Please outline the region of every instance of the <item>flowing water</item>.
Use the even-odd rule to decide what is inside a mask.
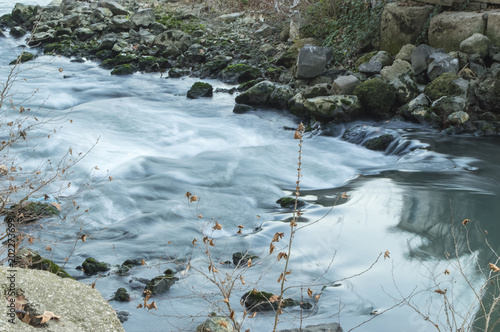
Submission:
[[[124,277],[114,273],[98,279],[95,287],[108,299],[120,287],[125,287],[133,297],[129,303],[110,302],[116,310],[131,313],[123,327],[128,331],[164,331],[193,330],[220,303],[216,288],[195,270],[209,271],[201,239],[205,234],[215,238],[214,258],[215,262],[231,260],[231,253],[248,250],[259,257],[231,298],[231,306],[238,308],[240,295],[253,288],[274,292],[279,290],[277,281],[284,264],[266,256],[272,236],[277,232],[286,233],[278,249],[283,247],[289,231],[290,212],[274,203],[278,198],[292,194],[296,179],[298,144],[289,128],[297,126],[297,119],[284,112],[267,109],[245,114],[233,114],[234,96],[217,92],[213,98],[188,100],[185,94],[196,78],[166,79],[159,74],[137,74],[121,77],[112,76],[94,62],[76,63],[66,58],[41,55],[33,61],[24,64],[14,91],[14,100],[22,100],[38,89],[37,94],[21,105],[52,116],[67,116],[63,128],[49,139],[40,138],[11,151],[26,161],[23,168],[33,168],[47,158],[58,159],[71,147],[73,153],[91,151],[72,171],[73,192],[93,167],[98,166],[97,177],[112,176],[113,181],[95,188],[99,195],[91,195],[78,203],[91,210],[74,223],[68,222],[64,232],[39,236],[55,242],[50,257],[59,263],[72,254],[65,268],[82,282],[89,284],[96,281],[75,268],[89,256],[118,266],[126,259],[143,258],[147,264],[133,269]],[[303,325],[339,321],[346,331],[367,320],[375,318],[357,331],[429,331],[433,326],[407,305],[397,306],[382,315],[370,315],[392,307],[405,296],[415,294],[412,300],[424,315],[443,317],[442,296],[433,292],[437,283],[451,294],[457,309],[462,312],[472,305],[473,294],[446,256],[455,257],[451,222],[455,222],[455,237],[460,240],[461,220],[470,219],[470,248],[458,246],[460,262],[476,262],[484,268],[494,257],[480,234],[487,229],[491,248],[500,248],[499,231],[499,141],[495,138],[455,137],[441,136],[438,132],[411,124],[397,123],[384,129],[400,136],[389,154],[374,152],[335,137],[306,135],[303,144],[302,198],[306,203],[293,246],[287,285],[311,285],[291,289],[287,295],[299,299],[308,287],[316,293],[323,292],[317,306],[310,312],[303,311]],[[142,302],[141,285],[134,278],[153,278],[168,268],[182,270],[189,259],[194,269],[177,273],[180,279],[166,294],[154,297],[159,309],[149,312],[135,307]],[[23,39],[0,38],[0,74],[4,79]],[[244,330],[269,331],[273,317],[269,314],[258,314],[256,318],[245,320]],[[297,327],[301,320],[299,308],[281,316],[282,328]],[[472,263],[462,268],[475,286],[484,280]],[[188,204],[184,195],[188,191],[200,197],[198,204]],[[82,232],[90,236],[85,243],[79,241],[73,251],[74,239]],[[0,9],[4,14],[12,8],[11,1],[0,1]],[[376,123],[365,123],[370,133],[382,130]],[[212,234],[212,217],[224,227]],[[231,265],[216,265],[221,273],[232,271]],[[33,248],[44,251],[46,244],[36,241]],[[364,273],[386,249],[390,257],[380,257],[370,270]],[[62,196],[58,198],[63,206],[72,204]],[[228,87],[222,83],[208,80],[215,87]],[[243,234],[237,234],[238,225],[244,225]],[[198,246],[191,245],[194,238],[198,238]],[[337,198],[346,191],[348,198]],[[237,309],[240,318],[244,310]],[[43,4],[49,1],[30,1]]]

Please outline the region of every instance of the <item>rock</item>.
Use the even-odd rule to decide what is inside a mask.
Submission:
[[[30,201],[27,201],[22,204],[16,204],[11,206],[7,209],[5,209],[5,215],[4,222],[7,223],[22,224],[31,223],[39,220],[45,218],[47,218],[59,215],[59,211],[57,207],[53,204]],[[22,53],[21,58],[26,54],[31,54],[29,53]],[[22,58],[20,62],[24,62]]]
[[[234,64],[236,65],[231,65],[222,70],[219,75],[221,80],[226,83],[242,83],[250,81],[258,78],[263,75],[259,69],[246,64]]]
[[[488,111],[499,113],[500,111],[500,70],[497,69],[492,72],[487,74],[486,78],[476,86],[475,91],[475,95],[480,105],[483,110]]]
[[[373,61],[369,60],[371,61],[361,64],[358,68],[359,72],[364,74],[371,75],[380,73],[381,70],[383,66],[381,62],[379,61]]]
[[[398,110],[397,114],[402,116],[406,118],[412,118],[411,113],[416,110],[418,110],[424,108],[428,108],[430,105],[429,101],[424,93],[422,93],[416,97],[406,104],[400,107]]]
[[[286,68],[290,68],[295,64],[297,63],[297,59],[299,54],[299,50],[298,46],[294,44],[281,55],[274,63],[278,66],[282,66]]]
[[[237,253],[233,253],[232,257],[232,261],[235,266],[245,266],[247,265],[249,260],[254,260],[259,258],[258,256],[247,254],[249,253],[238,252]]]
[[[438,14],[431,19],[428,34],[429,45],[435,48],[441,48],[448,52],[459,50],[460,44],[462,41],[476,33],[485,34],[486,22],[483,18],[483,13],[469,12],[456,12],[449,11]]]
[[[419,75],[427,70],[429,57],[432,54],[436,52],[433,48],[425,44],[421,44],[413,49],[410,55],[410,61],[415,75]]]
[[[236,331],[233,326],[233,323],[229,318],[225,317],[214,316],[212,317],[211,317],[206,320],[196,328],[196,332],[231,332]]]
[[[48,320],[46,329],[54,332],[75,331],[82,331],[95,332],[110,331],[119,332],[124,330],[114,310],[96,289],[68,278],[62,279],[50,272],[17,268],[15,274],[15,286],[17,290],[22,290],[29,304],[29,312],[31,316],[41,315],[46,311],[51,311],[62,318],[62,323],[55,320]],[[14,316],[15,327],[7,320],[12,318],[6,313],[0,316],[0,326],[5,327],[9,330],[22,332],[33,331],[33,327],[23,323]],[[8,277],[13,273],[5,267],[0,267],[0,276],[3,287],[7,287]]]
[[[465,112],[463,111],[459,111],[453,113],[448,116],[448,121],[452,124],[457,125],[461,125],[465,123],[469,119],[469,115]]]
[[[101,7],[109,9],[113,14],[114,15],[129,15],[129,12],[121,5],[117,2],[108,0],[103,0],[105,1],[100,1],[99,3]]]
[[[443,96],[437,100],[432,103],[430,110],[443,119],[447,119],[450,114],[458,112],[465,112],[467,104],[467,100],[460,96]]]
[[[228,64],[232,59],[231,57],[227,56],[220,55],[216,55],[210,60],[205,63],[202,68],[202,73],[206,75],[207,76],[215,74],[219,72],[227,66]]]
[[[294,96],[293,89],[288,85],[278,85],[274,90],[269,97],[269,99],[268,104],[273,107],[275,107],[280,109],[284,109],[288,106],[288,101]]]
[[[265,56],[269,57],[273,55],[275,51],[275,47],[270,44],[268,44],[266,43],[259,47],[259,51],[263,53]]]
[[[364,145],[367,149],[375,151],[385,151],[388,147],[395,139],[393,135],[387,134],[385,134],[380,136],[369,139]]]
[[[313,78],[320,75],[325,69],[328,63],[332,60],[333,54],[331,49],[326,47],[320,47],[309,45],[305,45],[300,51],[298,58],[297,65],[297,78]]]
[[[84,28],[77,28],[75,31],[75,33],[78,39],[82,41],[85,41],[89,39],[95,34],[94,31],[88,28],[82,27]]]
[[[236,19],[241,17],[244,13],[245,12],[234,12],[236,13],[225,14],[218,17],[218,18],[227,22],[231,22],[236,20]]]
[[[173,276],[173,271],[167,269],[166,273],[162,276],[158,276],[152,279],[147,283],[145,288],[144,291],[149,290],[153,294],[159,294],[167,292],[174,283],[179,280],[178,278]]]
[[[278,204],[283,208],[295,209],[295,198],[293,197],[283,197],[279,199],[275,202]],[[305,202],[299,199],[298,201],[297,199],[297,208],[301,208],[305,206]]]
[[[361,104],[366,111],[366,112],[374,114],[385,119],[390,118],[393,114],[391,110],[395,103],[396,99],[396,91],[392,85],[381,79],[377,78],[365,81],[355,88],[353,93],[357,96]]]
[[[384,51],[378,51],[370,60],[370,62],[375,61],[377,61],[381,63],[383,67],[392,65],[393,63],[393,58],[388,52]]]
[[[383,68],[381,72],[381,78],[393,86],[396,92],[397,100],[403,104],[409,101],[414,98],[418,95],[418,90],[415,80],[414,82],[413,70],[411,66],[408,62],[401,60],[395,60],[392,66],[388,66]]]
[[[16,27],[12,27],[9,32],[10,34],[11,35],[16,38],[19,38],[25,35],[26,33],[26,32],[23,28],[19,26],[14,26]]]
[[[179,55],[184,52],[192,45],[191,38],[188,34],[179,30],[169,30],[158,34],[154,40],[154,45],[158,47],[166,56],[175,56]]]
[[[266,24],[263,24],[258,30],[254,32],[254,36],[257,38],[266,38],[270,36],[274,33],[274,29],[270,26]]]
[[[213,95],[213,87],[209,83],[199,82],[195,82],[187,93],[187,97],[191,99],[197,99],[201,97],[212,97]]]
[[[474,34],[460,43],[460,51],[469,54],[480,54],[481,58],[485,58],[488,55],[491,42],[489,38],[479,33],[474,33]]]
[[[500,27],[500,12],[496,11],[488,11],[488,15],[486,31],[486,36],[491,40],[492,44],[496,46],[500,46],[500,32],[498,28],[499,25]]]
[[[128,30],[133,29],[135,28],[134,24],[127,16],[123,15],[117,15],[113,17],[112,17],[110,25],[112,29],[117,30]],[[120,31],[115,31],[118,32]]]
[[[278,306],[277,301],[270,302],[270,300],[273,295],[272,293],[256,291],[250,291],[244,294],[239,302],[244,303],[245,309],[252,311],[267,311],[276,310]],[[308,309],[313,308],[311,304],[307,302],[301,302],[288,298],[283,299],[282,308],[285,308],[293,306],[299,306],[303,309]]]
[[[415,45],[411,44],[405,44],[400,50],[395,57],[395,59],[403,60],[411,63],[411,54],[415,48]],[[416,73],[415,73],[416,75],[418,74]]]
[[[119,320],[122,324],[127,321],[128,321],[128,317],[131,315],[128,312],[124,311],[117,311],[116,313]]]
[[[398,3],[388,3],[384,8],[381,18],[380,31],[380,49],[388,52],[393,55],[397,54],[404,45],[409,44],[415,44],[422,31],[425,31],[425,25],[429,18],[433,9],[433,6],[423,6],[419,7],[407,6],[399,6]]]
[[[85,274],[90,275],[94,275],[100,272],[105,272],[110,270],[110,264],[102,262],[100,262],[91,257],[89,257],[83,262],[82,267],[83,270]]]
[[[310,325],[301,328],[299,328],[280,330],[277,332],[343,332],[343,330],[341,326],[337,323],[331,323],[327,324]]]
[[[455,83],[454,82],[460,78],[458,76],[450,72],[443,74],[437,78],[425,87],[424,92],[432,101],[434,101],[444,96],[455,96],[460,95],[462,91],[461,92],[460,86]]]
[[[190,61],[195,63],[199,62],[203,62],[205,59],[205,50],[203,46],[199,44],[195,43],[190,46],[187,51],[186,54]]]
[[[24,5],[20,3],[16,3],[12,11],[12,20],[17,23],[20,24],[24,24],[34,20],[37,14],[41,11],[41,6]]]
[[[324,83],[320,84],[317,84],[313,86],[306,88],[302,93],[304,97],[304,98],[309,99],[307,98],[312,98],[320,96],[327,96],[332,94],[331,92],[332,86],[329,84]]]
[[[125,288],[119,288],[115,293],[113,297],[112,299],[111,297],[111,301],[115,301],[126,302],[130,301],[130,296]]]
[[[156,21],[155,16],[153,9],[149,8],[148,9],[144,9],[137,12],[130,17],[130,19],[136,26],[141,27],[148,27]]]
[[[64,27],[69,28],[75,28],[79,26],[80,24],[80,15],[76,14],[71,14],[66,16],[65,16],[60,20],[60,24]]]
[[[58,265],[51,260],[43,257],[36,251],[25,248],[21,248],[18,252],[15,257],[15,266],[17,267],[48,271],[62,278],[66,278],[75,279]]]
[[[178,78],[189,75],[190,74],[190,70],[189,69],[175,68],[171,68],[168,73],[169,77],[172,78]]]
[[[240,114],[241,114],[253,111],[256,110],[251,106],[243,104],[236,104],[233,109],[233,113]]]
[[[310,118],[310,114],[306,107],[304,106],[306,100],[303,96],[302,93],[297,93],[289,100],[288,104],[288,108],[290,111],[290,113],[295,115],[303,119],[307,119]]]
[[[37,46],[40,44],[49,43],[54,41],[54,36],[52,33],[46,32],[41,32],[33,34],[32,39],[27,43],[31,46]]]
[[[423,108],[415,110],[411,113],[411,115],[418,123],[429,125],[435,128],[439,128],[442,121],[442,119],[437,115],[433,112],[432,112],[427,108]]]
[[[239,95],[235,98],[236,103],[242,104],[253,105],[260,105],[262,106],[267,104],[269,100],[270,96],[275,89],[276,88],[275,84],[269,81],[263,81],[253,86],[244,92]]]
[[[361,84],[361,82],[358,78],[353,75],[347,75],[343,76],[340,76],[335,79],[332,85],[332,94],[344,94],[349,95],[353,94],[354,90],[357,86]]]
[[[122,65],[117,65],[111,72],[110,74],[113,75],[127,75],[132,74],[135,72],[135,68],[133,65],[129,64],[120,64]]]
[[[326,122],[334,121],[337,123],[341,123],[353,120],[356,117],[361,113],[361,105],[356,96],[342,95],[334,95],[336,96],[318,97],[305,99],[304,106],[312,117],[313,116],[317,121]]]

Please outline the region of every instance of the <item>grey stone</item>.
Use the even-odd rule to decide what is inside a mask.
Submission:
[[[130,19],[136,26],[143,27],[148,27],[156,21],[155,18],[155,14],[153,10],[154,9],[149,8],[147,9],[141,10],[137,12],[130,17]]]
[[[398,59],[403,60],[409,62],[411,62],[411,54],[414,49],[415,49],[415,45],[411,44],[405,44],[400,50],[395,57],[395,59]]]
[[[259,49],[259,51],[263,53],[264,55],[268,56],[268,57],[273,55],[275,51],[275,47],[269,44],[263,44]]]
[[[294,95],[293,89],[288,85],[278,85],[274,90],[269,97],[269,102],[268,100],[269,105],[277,108],[284,109],[288,106],[288,102]]]
[[[75,31],[75,33],[78,39],[82,41],[88,40],[90,38],[95,34],[94,31],[89,28],[81,27],[83,28],[77,28]]]
[[[393,61],[393,58],[388,52],[384,51],[378,51],[370,60],[370,62],[377,61],[381,63],[383,67],[384,66],[388,66],[392,65]]]
[[[302,93],[304,97],[304,98],[309,99],[307,98],[312,98],[320,96],[327,96],[332,94],[331,91],[332,87],[330,84],[324,83],[320,83],[322,84],[317,84],[313,86],[309,87],[306,88]]]
[[[233,326],[233,322],[228,318],[227,317],[223,317],[213,316],[215,317],[211,317],[206,320],[196,328],[196,332],[231,332],[236,331]]]
[[[274,29],[270,26],[266,24],[263,24],[258,30],[254,32],[254,36],[257,38],[266,38],[272,35],[274,31]]]
[[[345,76],[340,76],[334,80],[333,84],[332,85],[332,94],[344,94],[348,95],[352,94],[354,90],[361,82],[358,78],[353,75],[347,75]]]
[[[486,31],[486,35],[491,41],[495,46],[500,46],[500,29],[497,28],[500,26],[500,12],[496,11],[489,11],[488,16]]]
[[[368,75],[374,74],[379,74],[383,66],[381,62],[379,61],[371,61],[364,63],[359,66],[358,71],[364,74],[370,74]]]
[[[111,27],[114,29],[124,30],[128,30],[133,28],[135,27],[133,22],[125,16],[123,15],[115,15],[111,20]]]
[[[72,14],[64,17],[60,20],[62,26],[64,27],[75,28],[79,26],[80,24],[81,18],[80,20],[80,15],[76,14]]]
[[[451,114],[457,112],[465,111],[467,104],[467,100],[460,96],[443,96],[437,100],[432,103],[431,110],[433,112],[442,118],[447,118]]]
[[[440,128],[441,119],[440,117],[433,112],[432,112],[427,108],[422,108],[416,110],[411,113],[412,118],[418,122],[422,124],[426,124],[436,128]]]
[[[269,81],[264,81],[255,85],[239,95],[235,99],[236,103],[240,104],[253,105],[260,105],[262,106],[267,104],[272,93],[276,88],[275,84]]]
[[[467,54],[473,54],[475,53],[480,54],[481,58],[485,58],[488,55],[491,42],[489,38],[479,33],[474,33],[474,34],[460,43],[460,51],[461,51]]]
[[[25,5],[20,3],[16,3],[12,11],[12,20],[17,23],[22,24],[26,23],[34,18],[38,13],[38,11],[42,8],[39,6]]]
[[[481,76],[486,70],[482,65],[472,62],[470,64],[469,62],[469,67],[475,75],[477,77]]]
[[[457,75],[458,69],[458,63],[459,63],[458,59],[450,57],[447,53],[434,53],[429,56],[429,66],[428,64],[427,74],[430,79],[433,80],[440,76],[442,74],[447,72],[451,72]]]
[[[41,315],[45,311],[52,311],[56,315],[60,316],[62,323],[53,319],[48,321],[46,330],[55,332],[78,331],[98,332],[107,331],[120,332],[124,330],[114,310],[96,289],[68,278],[61,278],[56,275],[46,271],[33,270],[16,268],[15,283],[17,289],[22,289],[31,309],[36,314]],[[10,317],[4,314],[0,316],[0,330],[25,332],[38,330],[27,324],[23,323],[15,317],[16,322],[14,326],[7,321]],[[8,278],[11,274],[6,267],[0,267],[1,288],[7,289]]]
[[[398,100],[402,103],[408,102],[414,98],[418,95],[418,88],[414,79],[413,71],[412,67],[408,62],[401,60],[395,60],[392,66],[388,66],[383,68],[381,72],[381,78],[393,86],[396,91],[396,95]]]
[[[465,123],[469,119],[469,115],[465,112],[463,111],[459,111],[453,113],[448,116],[448,121],[453,124],[456,125],[460,125]]]
[[[253,111],[255,110],[254,107],[248,105],[242,104],[236,104],[233,109],[233,112],[237,114],[241,114]]]
[[[18,38],[24,36],[26,33],[25,29],[19,26],[16,26],[11,28],[9,34],[16,38]]]
[[[187,51],[186,54],[190,61],[195,62],[203,62],[205,59],[205,50],[203,46],[199,44],[195,43],[190,46]]]
[[[324,122],[334,121],[340,123],[351,121],[360,114],[362,107],[357,97],[352,95],[336,95],[332,96],[324,96],[306,99],[304,103],[304,106],[315,119]]]
[[[114,15],[128,15],[129,13],[124,7],[117,2],[108,0],[104,0],[106,1],[100,1],[99,3],[100,7],[103,7],[109,9],[113,14]]]
[[[320,75],[325,69],[327,65],[331,60],[333,56],[332,49],[325,47],[320,47],[309,45],[305,45],[300,51],[298,58],[297,69],[297,78],[313,78]]]
[[[500,94],[497,92],[500,91],[500,69],[495,69],[492,73],[488,73],[486,78],[476,86],[475,91],[475,95],[482,109],[486,111],[490,111],[498,113],[500,112]]]
[[[236,19],[241,17],[244,13],[245,12],[237,12],[235,13],[225,14],[218,17],[218,18],[227,22],[235,21]]]
[[[410,55],[410,59],[415,76],[420,74],[427,70],[429,56],[435,52],[434,48],[424,44],[422,44],[417,47],[413,49]]]
[[[168,30],[156,36],[154,40],[154,45],[158,46],[159,48],[165,50],[163,51],[169,55],[178,55],[184,52],[192,45],[191,38],[189,35],[179,30]]]
[[[475,33],[485,34],[486,22],[483,17],[483,13],[469,12],[444,12],[433,17],[430,22],[428,37],[430,46],[437,48],[442,48],[447,52],[459,50],[460,44],[461,42]]]

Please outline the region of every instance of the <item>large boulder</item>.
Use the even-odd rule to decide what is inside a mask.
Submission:
[[[195,82],[192,86],[187,93],[187,97],[191,99],[197,99],[201,97],[212,97],[213,95],[213,88],[211,84],[202,82]]]
[[[2,288],[9,289],[10,282],[8,278],[14,274],[14,281],[16,290],[22,290],[29,305],[30,316],[42,315],[45,311],[49,311],[60,317],[60,322],[54,319],[48,320],[46,329],[54,332],[73,331],[82,331],[95,332],[108,331],[119,332],[124,330],[114,310],[97,290],[89,286],[68,278],[61,278],[51,272],[16,268],[15,274],[6,267],[0,267],[0,278]],[[13,313],[11,318],[9,314],[0,315],[0,330],[21,332],[36,331],[37,329],[23,322]],[[13,318],[14,323],[8,322]]]
[[[497,28],[500,26],[500,12],[498,11],[489,11],[488,13],[488,17],[486,31],[486,36],[491,40],[492,44],[498,47],[500,47],[500,29]]]
[[[255,85],[239,95],[235,99],[236,103],[241,104],[262,106],[267,104],[271,95],[274,91],[276,87],[275,84],[269,81],[264,81]]]
[[[307,79],[316,77],[320,75],[325,69],[328,64],[332,59],[333,55],[331,48],[314,46],[307,44],[301,49],[298,57],[297,66],[297,77]]]
[[[268,104],[273,107],[279,108],[280,109],[284,109],[288,106],[288,102],[294,95],[293,89],[288,85],[278,85],[274,90],[269,97],[269,99]]]
[[[424,91],[427,96],[433,101],[434,101],[444,96],[455,96],[462,95],[462,91],[460,87],[457,83],[459,78],[456,74],[449,72],[443,74],[437,78],[432,82],[425,87]]]
[[[467,100],[461,96],[444,96],[433,102],[431,106],[430,110],[436,114],[444,120],[447,119],[450,114],[458,112],[465,112],[467,104]]]
[[[445,53],[435,53],[430,55],[428,60],[429,64],[427,70],[427,74],[429,79],[433,80],[445,73],[451,72],[449,73],[457,74],[459,67],[459,61],[457,58],[453,58]]]
[[[381,79],[376,78],[365,81],[354,89],[354,95],[356,95],[366,112],[376,115],[385,119],[389,118],[392,114],[391,110],[395,103],[396,99],[396,92],[393,86]]]
[[[422,44],[412,49],[410,56],[410,60],[415,75],[419,75],[427,70],[428,64],[428,60],[430,55],[436,53],[435,49],[430,46],[425,44]]]
[[[441,48],[448,52],[459,50],[460,44],[462,41],[476,33],[485,34],[486,22],[483,17],[483,13],[473,12],[444,12],[433,17],[430,22],[428,36],[429,44],[435,48]]]
[[[478,33],[474,33],[474,34],[460,43],[460,51],[469,54],[480,54],[481,58],[485,58],[488,54],[491,43],[490,39],[482,34]]]
[[[399,3],[395,2],[386,4],[382,13],[380,29],[380,49],[388,52],[393,55],[396,55],[403,46],[407,44],[415,44],[418,38],[425,29],[425,25],[433,9],[433,6],[420,6],[416,7],[404,6],[399,6]]]
[[[328,122],[333,121],[337,123],[342,123],[351,121],[358,116],[361,112],[362,107],[357,97],[353,95],[352,96],[346,95],[335,95],[333,96],[324,96],[307,99],[304,101],[304,106],[312,117],[313,116],[316,120],[323,122]]]
[[[25,5],[20,3],[16,3],[13,10],[12,11],[12,20],[17,23],[20,24],[24,24],[34,20],[39,12],[41,12],[41,7],[39,6]]]
[[[414,76],[412,66],[408,62],[398,59],[394,61],[393,66],[388,66],[383,68],[381,72],[381,78],[393,86],[396,92],[396,96],[398,101],[403,104],[409,101],[414,98],[418,95],[418,88],[414,80]]]

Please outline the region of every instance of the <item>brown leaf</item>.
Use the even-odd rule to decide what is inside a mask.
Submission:
[[[192,244],[194,245],[192,246],[196,246],[197,239],[195,239],[197,238],[193,239]]]
[[[462,223],[464,226],[468,224],[470,221],[470,219],[464,219],[462,222]]]
[[[450,271],[448,269],[444,271],[445,276],[446,275],[449,275],[450,273]]]
[[[314,298],[318,301],[320,297],[319,293],[318,296],[317,294]]]
[[[252,318],[256,317],[257,313],[258,312],[253,312],[253,314],[248,318]]]
[[[252,260],[250,257],[248,260],[247,267],[251,267],[252,265]]]
[[[244,282],[244,277],[242,276],[240,276],[240,280],[242,284],[246,284],[245,280]]]
[[[135,308],[138,309],[143,307],[142,303],[139,303],[137,307]]]
[[[52,251],[52,248],[49,246],[47,246],[46,249],[48,251]]]
[[[442,289],[437,289],[433,292],[439,293],[437,294],[445,295],[447,291],[447,289],[441,290]]]
[[[242,234],[242,230],[240,229],[238,229],[237,234]]]
[[[227,298],[226,297],[223,301],[226,303],[229,303],[229,299]]]
[[[141,260],[141,265],[146,265],[146,263],[144,259]]]
[[[23,322],[27,324],[29,324],[31,320],[31,318],[29,314],[30,313],[26,313],[23,318],[22,321]]]
[[[272,254],[275,248],[275,247],[272,242],[270,245],[270,254]]]
[[[235,312],[233,309],[230,314],[230,317],[228,317],[232,320],[233,320],[235,316]]]
[[[49,320],[53,318],[56,319],[60,319],[62,318],[54,314],[54,312],[48,311],[44,311],[44,313],[43,314],[39,316],[35,316],[36,318],[40,318],[43,320],[39,323],[42,324],[48,322]]]
[[[313,294],[313,291],[312,290],[308,288],[307,291],[308,296],[312,298]]]
[[[33,237],[29,237],[28,240],[29,244],[33,244],[34,240]]]
[[[297,131],[295,131],[294,135],[294,139],[301,139],[302,137],[302,135]]]
[[[495,264],[491,263],[489,263],[489,268],[495,272],[499,272],[500,271],[500,267],[499,269]]]
[[[243,225],[238,225],[237,227],[241,229],[245,228],[244,227]]]
[[[389,258],[390,258],[390,253],[387,249],[386,252],[384,254],[384,259]]]
[[[280,252],[277,257],[277,259],[278,261],[283,258],[286,259],[288,258],[287,254],[284,252]]]
[[[190,202],[193,202],[198,200],[197,196],[195,195],[194,195],[190,197]]]
[[[273,237],[272,243],[273,242],[279,242],[279,241],[282,237],[283,239],[284,233],[277,232]]]
[[[350,197],[351,196],[346,194],[348,193],[344,192],[341,196],[341,198],[346,199]]]
[[[202,219],[203,218],[202,214],[199,214],[198,217],[200,219]]]
[[[277,281],[278,283],[282,281],[283,277],[283,273],[282,272],[278,280]]]
[[[113,179],[113,177],[111,176],[109,176],[109,181],[112,181]]]
[[[189,199],[190,198],[192,194],[188,191],[187,193],[186,191],[185,197],[187,197]]]
[[[227,329],[228,325],[226,321],[220,320],[216,323],[219,325]]]
[[[84,233],[79,239],[80,239],[83,241],[81,242],[85,242],[87,237],[86,233],[85,235]]]
[[[211,239],[209,243],[210,246],[215,246],[214,241],[213,243],[213,239]]]
[[[63,68],[59,68],[58,70],[59,72],[63,72]]]
[[[61,208],[59,203],[53,202],[50,204],[55,207],[57,207],[55,208],[59,211],[61,211]]]
[[[157,307],[155,302],[154,301],[151,303],[146,305],[146,306],[148,310],[148,311],[152,309],[158,310],[157,309]]]
[[[277,295],[273,295],[269,298],[269,302],[273,303],[279,300],[279,296]]]
[[[221,224],[219,224],[216,220],[215,225],[214,227],[213,225],[213,229],[216,230],[221,230],[222,228]]]

